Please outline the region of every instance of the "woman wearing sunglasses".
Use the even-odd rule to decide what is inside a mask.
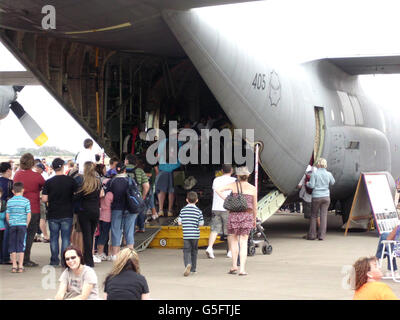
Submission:
[[[67,267],[61,275],[59,279],[60,283],[60,286],[55,297],[56,300],[99,300],[98,292],[97,277],[95,271],[91,267],[84,265],[83,255],[80,249],[74,246],[70,246],[65,249],[62,258],[62,264]]]

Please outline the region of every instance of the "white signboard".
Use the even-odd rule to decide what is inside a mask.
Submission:
[[[365,186],[366,186],[371,206],[379,233],[392,231],[399,223],[399,219],[387,178],[385,174],[369,174],[365,173],[364,176]]]

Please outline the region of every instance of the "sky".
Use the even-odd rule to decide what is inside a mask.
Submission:
[[[83,141],[90,137],[86,132],[42,86],[25,86],[18,96],[17,100],[46,133],[48,140],[43,146],[53,146],[76,153],[83,149]],[[38,148],[26,133],[19,121],[11,111],[5,119],[0,121],[0,153],[14,154],[18,148]],[[24,71],[25,69],[9,51],[0,42],[0,71]],[[96,142],[93,149],[96,153],[102,149]]]
[[[397,32],[400,28],[400,20],[397,15],[400,10],[400,1],[396,0],[301,0],[269,0],[269,1],[199,9],[202,18],[220,29],[230,30],[231,37],[242,36],[249,50],[260,50],[267,53],[274,51],[281,57],[299,62],[326,57],[383,54],[400,54],[400,43]],[[89,136],[42,86],[26,86],[18,96],[18,100],[29,114],[34,118],[50,138],[45,145],[54,146],[74,152],[82,149],[83,140]],[[0,139],[0,153],[14,153],[18,147],[36,147],[25,132],[14,114],[10,113],[8,117],[0,122],[0,137],[10,136],[12,131],[12,138]],[[363,82],[368,90],[373,90],[377,98],[382,97],[392,103],[400,100],[400,76],[396,75],[384,76],[363,76]],[[0,71],[15,71],[25,70],[0,42]],[[94,148],[97,153],[101,148],[96,144]]]

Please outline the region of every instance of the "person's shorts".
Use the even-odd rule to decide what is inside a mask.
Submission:
[[[41,201],[40,204],[40,219],[46,220],[47,216],[46,218],[46,207],[45,203]]]
[[[172,193],[174,192],[173,177],[173,172],[160,171],[156,178],[156,193],[160,192]]]
[[[212,211],[211,227],[211,231],[220,234],[228,235],[228,233],[227,226],[229,213],[226,211]]]
[[[26,226],[11,226],[9,230],[9,252],[11,253],[15,252],[16,253],[20,253],[25,251],[26,242],[27,228]]]

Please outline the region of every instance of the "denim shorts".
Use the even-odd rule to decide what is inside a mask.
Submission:
[[[135,223],[137,214],[132,214],[127,211],[123,212],[122,210],[112,210],[111,217],[111,240],[112,246],[117,246],[115,247],[121,246],[122,238],[122,233],[124,234],[127,245],[133,245],[134,243]]]
[[[19,253],[23,253],[25,250],[26,245],[27,227],[25,226],[11,226],[9,230],[9,252],[12,253],[14,252]]]
[[[169,193],[173,193],[174,192],[173,179],[173,172],[161,171],[159,171],[159,173],[156,178],[155,185],[156,183],[156,193],[160,191],[163,192]]]

